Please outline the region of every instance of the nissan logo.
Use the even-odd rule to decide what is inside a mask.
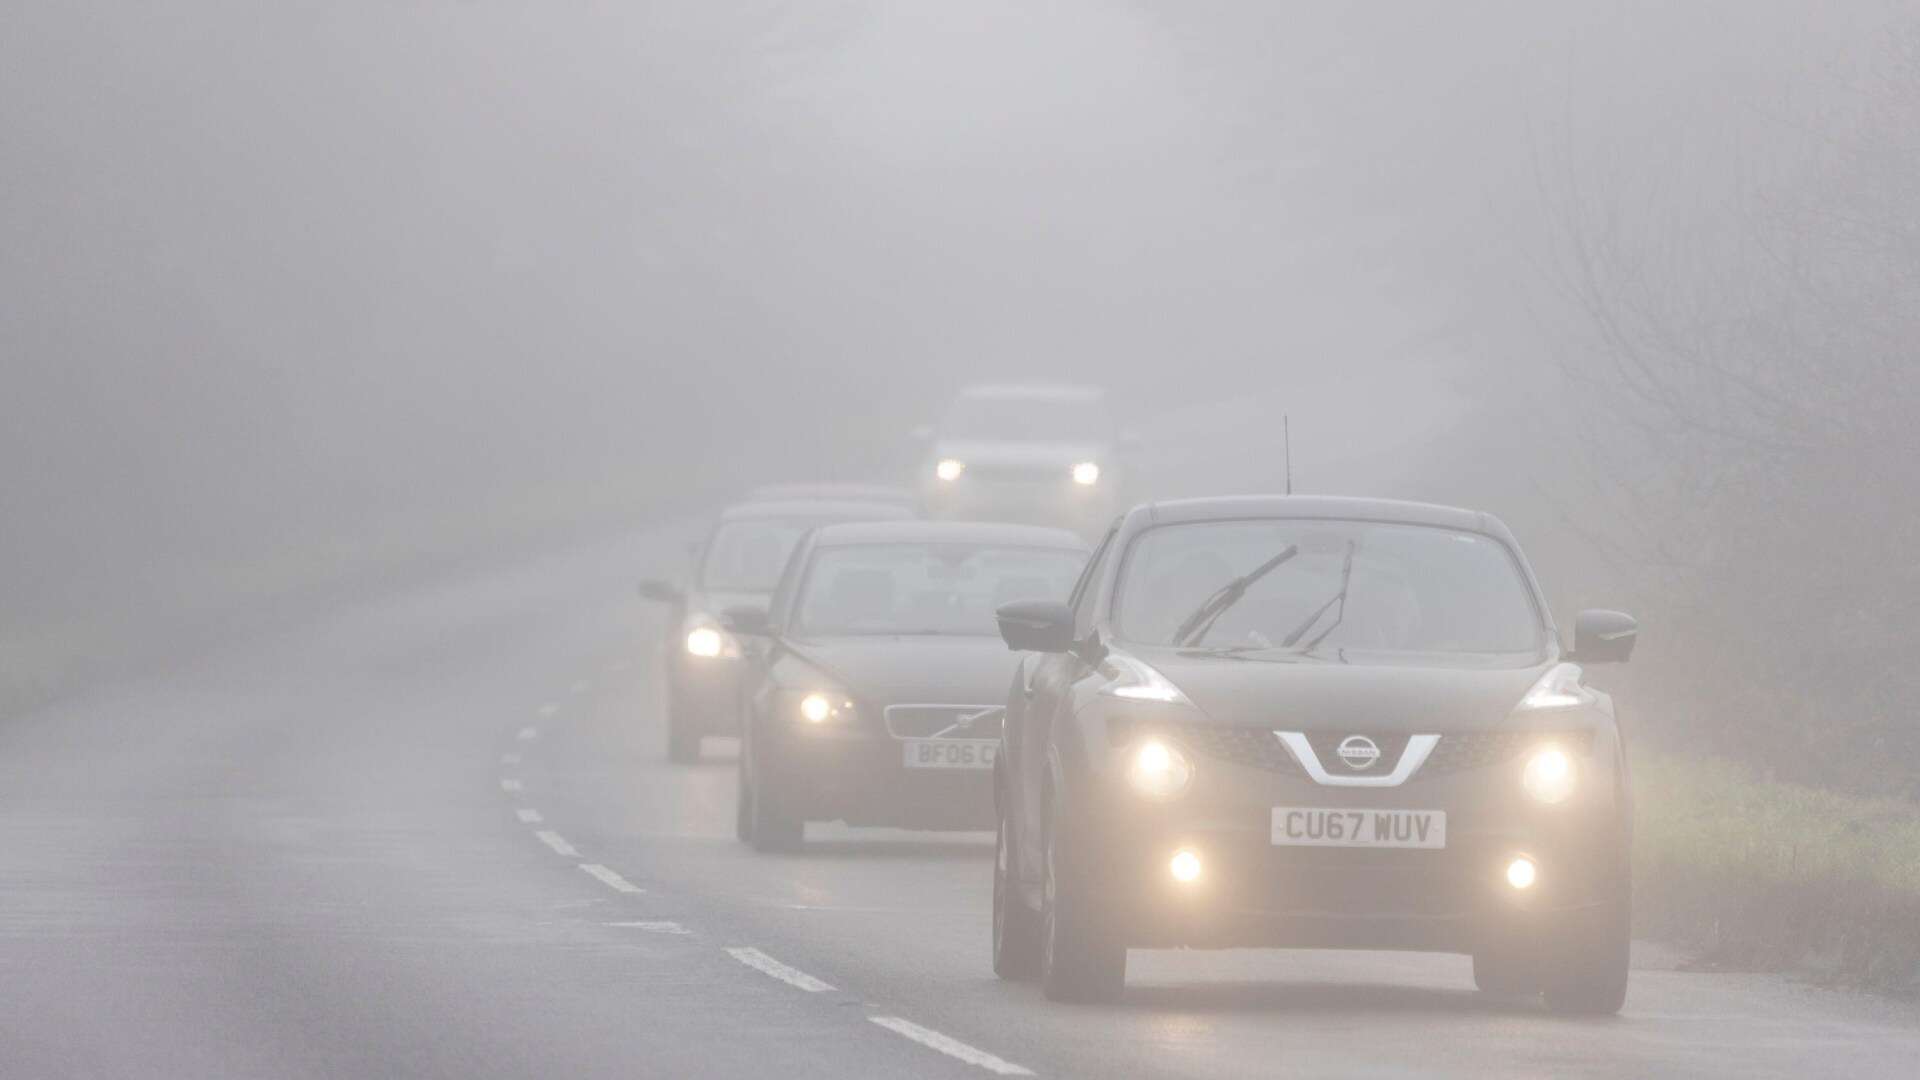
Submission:
[[[1370,738],[1362,735],[1350,735],[1337,746],[1337,754],[1353,771],[1364,771],[1372,767],[1381,755],[1379,748]]]

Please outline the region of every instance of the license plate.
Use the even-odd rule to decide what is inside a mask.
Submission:
[[[1271,811],[1271,844],[1285,846],[1443,849],[1446,841],[1446,814],[1441,811],[1405,810],[1354,810],[1315,808],[1277,807]]]
[[[904,765],[909,768],[967,769],[989,769],[993,766],[997,740],[926,739],[922,740],[906,740],[904,747]]]

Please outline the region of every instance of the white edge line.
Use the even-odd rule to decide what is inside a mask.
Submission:
[[[538,714],[543,718],[552,716],[558,711],[559,707],[556,703],[548,703],[539,707]]]
[[[920,1044],[963,1062],[999,1075],[1016,1076],[1032,1076],[1032,1070],[1005,1060],[939,1032],[918,1025],[899,1017],[883,1016],[869,1016],[869,1021]]]
[[[565,857],[578,857],[578,852],[562,837],[558,833],[551,830],[539,830],[534,834],[540,841],[558,854]]]
[[[504,778],[499,781],[502,791],[511,793],[518,792],[523,789],[523,785],[520,780],[512,778]]]
[[[580,863],[579,868],[616,891],[627,893],[641,893],[645,891],[636,886],[608,867],[595,863]]]
[[[639,929],[646,932],[671,935],[691,935],[692,931],[676,921],[624,921],[604,924],[610,927]]]
[[[789,966],[752,947],[730,947],[725,950],[739,962],[800,990],[811,993],[831,991],[834,987],[823,981]]]
[[[534,726],[526,726],[521,728],[517,734],[518,741],[531,741],[537,739],[539,735],[539,729]]]
[[[515,811],[520,822],[528,824],[538,824],[543,822],[543,817],[538,810],[529,808],[519,808]]]

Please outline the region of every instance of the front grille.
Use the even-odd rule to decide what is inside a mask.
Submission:
[[[896,738],[916,738],[997,739],[1001,735],[1005,711],[1004,705],[903,704],[890,706],[884,710],[885,723],[889,734]]]
[[[1579,756],[1590,752],[1590,732],[1547,732],[1498,730],[1445,734],[1411,781],[1504,763],[1519,757],[1528,749],[1548,739]],[[1187,746],[1201,755],[1301,778],[1307,774],[1271,729],[1197,724],[1187,724],[1169,730]],[[1382,753],[1375,767],[1358,773],[1347,768],[1336,753],[1339,744],[1354,731],[1316,731],[1305,733],[1324,769],[1335,775],[1385,775],[1391,772],[1404,752],[1409,735],[1370,735]]]
[[[1036,485],[1045,484],[1064,484],[1070,477],[1070,470],[1064,466],[996,465],[975,465],[969,464],[963,475],[963,481],[994,484]]]

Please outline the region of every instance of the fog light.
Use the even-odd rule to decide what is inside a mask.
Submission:
[[[716,658],[723,652],[724,640],[720,632],[716,628],[702,626],[689,631],[686,637],[685,645],[688,653],[694,656],[705,658]]]
[[[1172,877],[1177,881],[1184,883],[1195,882],[1201,876],[1201,863],[1199,858],[1192,850],[1179,850],[1172,858],[1169,867]]]
[[[821,723],[827,720],[832,714],[833,709],[831,701],[824,695],[819,693],[810,693],[804,697],[800,703],[800,711],[803,718],[811,723]]]
[[[1535,864],[1529,857],[1516,857],[1507,867],[1506,876],[1508,883],[1517,890],[1529,889],[1536,881],[1537,869]]]
[[[951,482],[957,480],[965,470],[965,466],[962,461],[955,459],[943,459],[936,464],[935,471],[936,477],[943,482]]]
[[[1072,478],[1075,483],[1082,486],[1090,486],[1097,483],[1101,474],[1099,464],[1092,462],[1083,462],[1072,466]]]

